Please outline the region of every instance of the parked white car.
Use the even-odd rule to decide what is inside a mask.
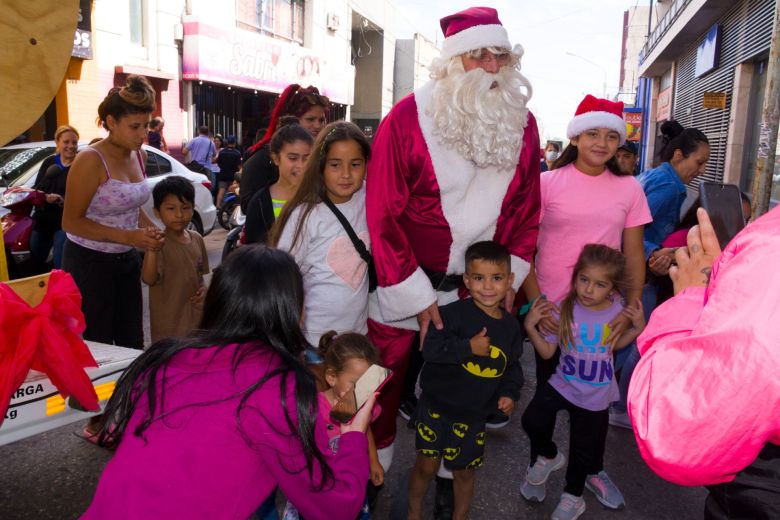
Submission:
[[[215,225],[217,211],[211,195],[211,181],[204,175],[190,170],[170,155],[147,145],[142,145],[147,154],[147,160],[145,165],[147,180],[151,188],[162,179],[171,175],[179,175],[188,179],[195,186],[195,205],[191,228],[203,235],[210,233]],[[32,188],[41,164],[45,158],[56,153],[55,141],[41,141],[8,146],[0,148],[0,194],[8,187],[23,186]],[[162,228],[162,223],[154,217],[152,197],[143,207],[148,216],[154,220],[155,224]],[[88,145],[85,143],[79,143],[79,151]],[[0,216],[8,212],[4,208],[0,208]]]

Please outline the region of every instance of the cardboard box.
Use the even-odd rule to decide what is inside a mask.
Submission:
[[[0,426],[0,445],[6,444],[78,421],[83,420],[98,413],[82,411],[73,406],[79,406],[70,399],[64,399],[45,374],[32,370],[25,381],[12,397],[3,422]],[[142,351],[87,341],[86,343],[99,366],[85,369],[95,387],[102,409],[113,392],[116,382],[123,372]]]

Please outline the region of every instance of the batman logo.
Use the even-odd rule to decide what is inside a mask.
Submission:
[[[422,423],[418,423],[417,428],[418,433],[423,440],[427,442],[435,442],[437,438],[436,434],[431,428],[426,425]]]
[[[424,456],[434,458],[439,458],[439,452],[438,450],[428,449],[420,449],[419,452],[420,453]]]
[[[464,438],[466,433],[468,430],[468,425],[467,425],[463,423],[454,423],[452,427],[453,432],[456,436],[460,438]]]
[[[482,466],[484,461],[484,458],[485,457],[481,456],[475,459],[467,465],[466,469],[473,469],[478,468]]]
[[[460,453],[460,448],[445,448],[444,453],[444,458],[449,461],[453,461]]]
[[[491,345],[489,356],[483,357],[473,357],[471,361],[466,362],[461,366],[474,376],[485,378],[497,378],[503,375],[507,365],[507,356],[502,350],[495,346]]]
[[[431,418],[436,419],[438,419],[442,416],[438,413],[434,412],[429,409],[428,410],[428,414]]]
[[[479,446],[484,446],[485,442],[485,432],[481,432],[476,435],[476,444]]]

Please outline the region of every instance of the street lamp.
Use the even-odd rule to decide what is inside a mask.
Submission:
[[[603,75],[603,98],[607,98],[607,73],[606,69],[597,63],[596,63],[589,59],[577,54],[570,52],[565,52],[566,55],[574,57],[582,60],[598,68],[602,71]]]

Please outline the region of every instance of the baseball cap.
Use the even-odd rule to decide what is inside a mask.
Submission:
[[[638,151],[636,145],[631,141],[626,141],[617,149],[621,149],[630,153],[634,155],[638,155]]]

